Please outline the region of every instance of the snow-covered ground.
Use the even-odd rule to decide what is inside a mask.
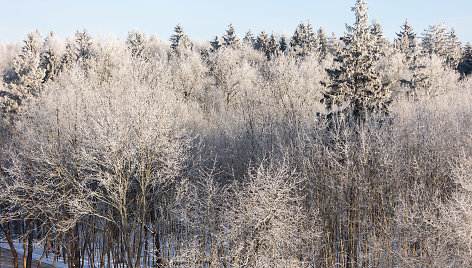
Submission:
[[[39,261],[43,252],[43,246],[38,243],[34,245],[33,252],[33,259]],[[18,242],[14,242],[14,247],[18,254],[24,255],[23,248],[23,244]],[[54,256],[50,254],[49,253],[48,258],[44,257],[42,261],[42,263],[44,263],[52,265]],[[66,268],[69,266],[63,262],[62,258],[56,262],[55,266],[58,268]],[[10,250],[9,244],[5,241],[4,240],[0,240],[0,247],[3,248]],[[87,261],[85,261],[84,268],[89,267]]]

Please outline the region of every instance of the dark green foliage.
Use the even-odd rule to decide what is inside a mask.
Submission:
[[[223,45],[228,47],[232,47],[234,48],[238,46],[240,41],[238,36],[236,34],[233,26],[230,22],[230,25],[229,25],[225,35],[223,37]]]
[[[308,55],[315,50],[315,34],[313,31],[312,25],[309,22],[306,26],[304,23],[300,23],[297,27],[296,31],[292,37],[290,44],[291,50],[295,55],[303,57]]]
[[[171,47],[174,51],[178,49],[179,48],[189,48],[193,47],[187,35],[183,32],[183,27],[179,24],[178,23],[174,29],[174,33],[170,38],[171,43]]]
[[[468,42],[464,48],[464,53],[462,58],[458,66],[458,70],[463,76],[467,76],[471,74],[472,72],[472,46],[470,42]]]

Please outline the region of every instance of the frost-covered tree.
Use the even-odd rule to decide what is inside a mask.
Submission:
[[[309,22],[306,26],[304,23],[300,23],[297,27],[296,31],[292,37],[290,44],[290,48],[293,53],[298,56],[306,56],[313,52],[315,48],[316,37],[311,24]]]
[[[44,82],[55,79],[58,75],[60,71],[61,67],[61,62],[63,54],[63,50],[64,50],[62,42],[54,33],[55,32],[50,32],[46,38],[44,42],[44,46],[43,50],[41,54],[41,65],[45,72]]]
[[[466,76],[472,73],[472,45],[469,41],[465,46],[463,56],[458,66],[458,70],[461,74]]]
[[[421,44],[421,50],[423,54],[429,54],[427,55],[435,54],[441,58],[441,59],[446,60],[447,58],[448,49],[446,29],[443,23],[437,24],[429,25],[427,29],[423,31]]]
[[[8,87],[11,93],[17,95],[21,98],[28,96],[32,94],[37,94],[39,91],[45,75],[44,69],[41,66],[41,56],[42,42],[40,33],[36,29],[36,31],[29,33],[24,41],[24,45],[21,52],[14,60],[13,65],[11,70],[6,72],[3,78],[8,85]]]
[[[69,52],[73,53],[73,57],[74,56],[76,61],[86,61],[91,59],[94,55],[94,51],[93,42],[92,38],[86,29],[82,30],[84,31],[77,31],[75,35],[75,41],[73,44],[72,51]]]
[[[286,37],[283,35],[282,35],[279,42],[279,45],[281,53],[285,53],[287,51],[288,47],[287,40],[286,42]]]
[[[303,209],[301,204],[303,199],[298,190],[303,181],[285,165],[281,164],[280,166],[267,166],[262,165],[256,168],[249,168],[248,177],[239,185],[233,186],[235,197],[229,205],[227,215],[228,229],[227,229],[229,249],[228,253],[234,265],[246,267],[299,267],[304,266],[308,263],[310,258],[299,258],[297,255],[310,256],[314,249],[309,241],[316,240],[318,236],[317,229],[306,228],[310,223],[308,219],[312,213]]]
[[[375,41],[374,48],[374,54],[378,57],[384,55],[388,48],[389,44],[388,40],[386,40],[383,36],[383,31],[380,24],[376,21],[374,21],[371,26],[371,33],[372,37]]]
[[[217,52],[210,55],[210,64],[211,76],[217,91],[215,95],[221,99],[216,99],[215,101],[224,105],[227,107],[233,107],[240,103],[243,100],[240,96],[246,91],[252,89],[256,81],[255,77],[256,70],[250,63],[244,50],[240,49],[234,49],[225,47]]]
[[[457,69],[459,63],[463,55],[463,52],[462,45],[457,36],[453,27],[450,32],[447,35],[447,56],[446,61],[447,65],[454,69]]]
[[[404,54],[408,60],[415,56],[416,55],[418,51],[417,38],[416,34],[413,29],[413,27],[409,24],[407,18],[404,23],[401,27],[401,31],[395,35],[397,35],[394,42],[394,46],[395,50],[399,52]]]
[[[329,43],[328,39],[326,35],[323,27],[320,27],[316,36],[316,50],[322,58],[325,58],[329,50]]]
[[[366,113],[379,112],[386,113],[391,99],[391,93],[387,82],[382,80],[381,72],[377,68],[377,62],[380,57],[382,52],[378,48],[379,36],[371,34],[373,27],[369,25],[366,1],[362,0],[357,0],[355,7],[352,9],[356,17],[355,23],[351,26],[347,25],[347,35],[342,38],[345,46],[334,60],[340,64],[332,69],[327,69],[332,81],[328,84],[329,90],[325,94],[323,101],[330,112],[336,105],[341,105],[346,101],[352,110],[353,116],[359,119],[364,117]]]
[[[433,96],[442,95],[453,89],[459,78],[458,73],[454,70],[445,66],[444,65],[444,60],[435,54],[431,55],[421,55],[416,57],[410,64],[408,68],[408,72],[405,78],[403,78],[401,82],[408,88],[406,95],[410,98],[416,100],[423,96]]]
[[[190,100],[199,102],[201,105],[206,93],[204,91],[208,83],[207,72],[208,72],[207,67],[202,60],[200,55],[197,51],[190,49],[180,49],[178,56],[172,58],[170,64],[172,76],[172,84],[174,89],[181,94],[186,101]]]
[[[328,48],[329,53],[333,55],[337,55],[337,54],[341,47],[341,43],[339,39],[334,32],[332,32],[330,37],[329,38],[329,50]]]
[[[218,50],[222,45],[220,41],[218,36],[215,35],[212,41],[210,41],[211,49],[210,47],[211,52],[214,52],[218,51]]]
[[[239,37],[236,34],[233,26],[231,22],[228,27],[228,31],[227,29],[226,32],[223,36],[223,45],[225,46],[234,48],[238,46],[240,41]]]
[[[77,63],[82,65],[86,68],[91,68],[91,63],[92,59],[96,56],[97,51],[94,43],[92,38],[86,29],[82,31],[77,31],[75,35],[73,40],[66,40],[65,52],[62,58],[61,69],[66,70],[71,68],[73,64]]]
[[[165,67],[156,64],[149,68],[134,63],[124,49],[121,64],[112,70],[116,78],[102,83],[97,87],[95,69],[83,70],[83,66],[77,65],[48,85],[48,89],[30,104],[27,115],[23,117],[17,135],[21,145],[9,150],[11,164],[8,169],[9,179],[0,175],[0,184],[4,190],[8,189],[12,205],[7,216],[2,208],[2,223],[5,216],[19,221],[26,219],[28,223],[33,219],[44,238],[53,240],[56,258],[59,246],[64,248],[64,260],[72,267],[78,267],[88,251],[89,260],[104,264],[106,259],[97,256],[115,250],[128,267],[139,267],[148,255],[162,258],[156,247],[152,254],[148,253],[150,237],[159,242],[159,225],[162,215],[156,211],[166,213],[166,200],[171,200],[173,190],[181,173],[187,164],[186,152],[192,138],[185,133],[186,105],[169,89],[166,77],[169,73]],[[114,240],[113,244],[105,245],[101,253],[85,250],[91,242],[90,237],[95,236]],[[91,231],[95,228],[101,229],[98,233]],[[92,230],[85,226],[93,226]],[[158,80],[154,85],[153,79]]]
[[[264,54],[267,55],[269,47],[269,37],[265,31],[264,29],[257,37],[255,43],[254,47],[255,49],[260,51]]]
[[[281,55],[281,50],[276,36],[272,33],[269,39],[268,46],[266,54],[267,58],[270,59],[277,57]]]
[[[243,39],[243,43],[250,47],[254,47],[255,43],[255,40],[251,31],[249,30],[246,34],[244,38]]]
[[[193,47],[187,35],[184,33],[183,28],[180,24],[177,24],[174,29],[174,33],[170,38],[171,45],[169,46],[175,51],[179,49],[177,48],[191,48]]]
[[[146,51],[148,40],[147,36],[143,33],[139,31],[135,31],[129,32],[127,38],[126,43],[128,47],[128,48],[131,52],[131,55],[136,58],[145,57],[146,57]]]

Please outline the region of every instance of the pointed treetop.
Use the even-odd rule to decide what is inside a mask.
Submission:
[[[293,51],[296,55],[301,56],[305,56],[309,54],[314,51],[315,43],[315,33],[313,32],[313,28],[308,21],[308,24],[300,23],[297,27],[293,36],[290,42],[291,51]]]
[[[351,9],[355,13],[356,19],[354,26],[348,26],[348,32],[350,28],[351,27],[353,27],[351,29],[359,32],[357,33],[362,35],[364,30],[365,31],[369,28],[368,26],[369,20],[368,9],[367,4],[365,0],[357,0],[356,5]]]
[[[273,31],[269,39],[268,46],[266,53],[267,58],[270,59],[279,56],[281,53],[279,45],[277,38],[274,34]]]
[[[128,33],[128,36],[126,42],[130,50],[133,57],[139,57],[144,56],[144,52],[147,44],[148,43],[148,39],[146,35],[139,31],[135,30],[133,31]]]
[[[211,47],[210,51],[213,52],[215,52],[221,47],[221,43],[217,35],[215,35],[213,39],[210,43]]]
[[[179,48],[191,48],[191,43],[187,35],[184,33],[183,28],[179,22],[174,29],[174,33],[170,38],[171,43],[171,47],[174,51],[175,50]]]
[[[280,50],[282,53],[286,52],[286,51],[288,47],[287,40],[286,42],[286,38],[283,34],[283,36],[281,36],[279,43]]]
[[[233,47],[237,46],[239,42],[239,38],[236,34],[233,26],[231,22],[228,27],[228,30],[226,30],[226,34],[223,37],[223,41],[224,39],[223,45]]]
[[[249,30],[246,34],[244,38],[243,39],[243,43],[244,43],[252,47],[254,46],[255,40],[253,36],[251,31]]]
[[[264,29],[257,37],[255,43],[255,49],[260,51],[264,53],[267,51],[269,42],[269,37],[265,31]]]
[[[40,33],[38,29],[27,34],[27,36],[25,40],[24,41],[25,44],[22,49],[23,52],[27,52],[29,51],[35,54],[40,52],[42,45],[42,38]]]
[[[398,33],[396,33],[397,36],[394,41],[394,46],[395,50],[406,55],[408,59],[412,58],[417,52],[417,36],[413,29],[413,27],[409,24],[407,19],[406,18],[404,23],[401,27],[401,31]]]

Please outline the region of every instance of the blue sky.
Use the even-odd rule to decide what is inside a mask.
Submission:
[[[84,28],[94,35],[105,36],[112,33],[123,40],[129,30],[138,29],[149,35],[156,34],[162,39],[168,40],[176,24],[180,22],[191,39],[205,41],[209,40],[215,35],[222,35],[230,22],[234,25],[238,35],[243,37],[249,28],[254,33],[258,33],[262,30],[284,34],[292,34],[298,24],[309,20],[316,29],[322,25],[327,33],[335,32],[340,37],[345,31],[345,23],[352,24],[355,15],[350,11],[356,0],[236,0],[229,1],[221,0],[165,0],[147,1],[139,0],[131,1],[87,0],[77,1],[55,0],[0,0],[2,11],[0,17],[0,41],[20,41],[32,30],[39,29],[43,36],[53,29],[62,39]],[[386,37],[392,39],[406,17],[417,33],[421,33],[429,25],[444,22],[448,28],[454,27],[459,37],[463,42],[472,41],[472,0],[368,0],[370,19],[376,19],[382,26]]]

